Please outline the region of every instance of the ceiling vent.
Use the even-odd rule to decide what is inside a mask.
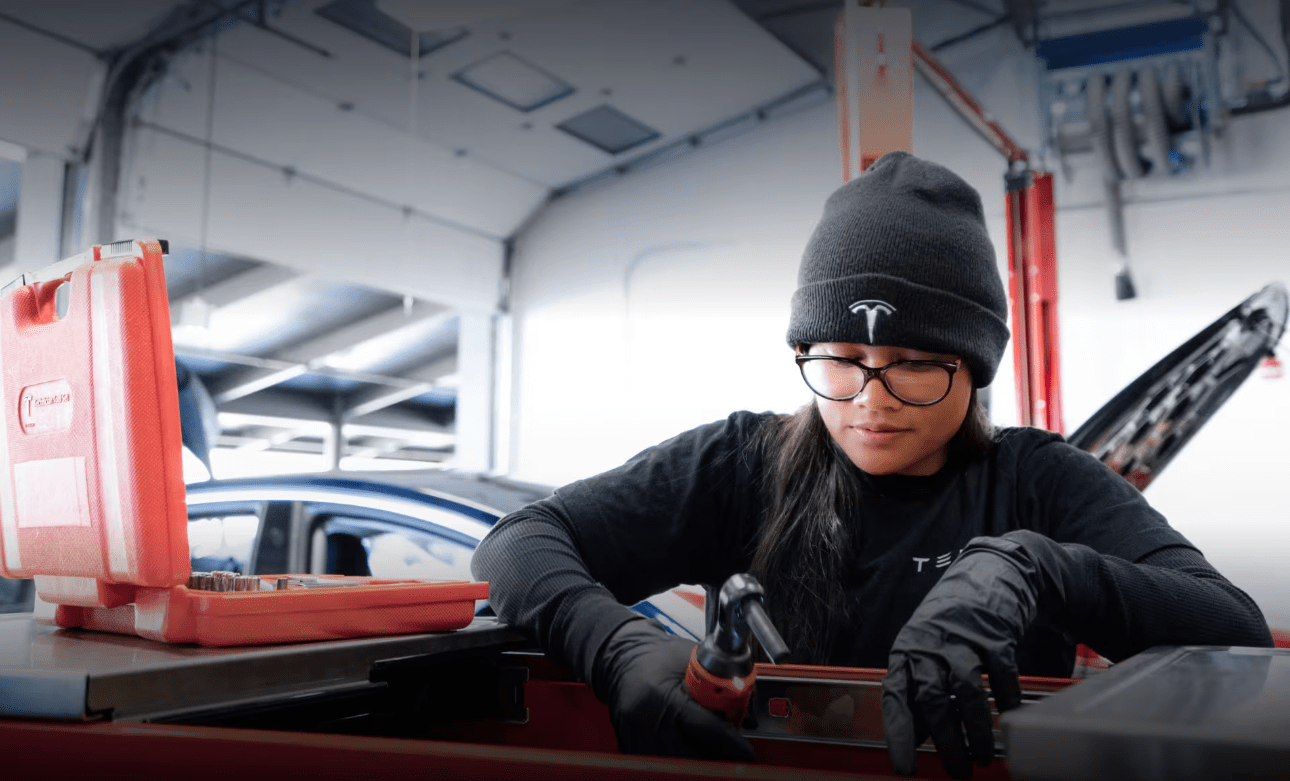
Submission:
[[[491,98],[520,111],[528,112],[551,103],[573,93],[574,87],[537,66],[509,52],[503,51],[471,64],[451,75],[453,79]]]
[[[404,57],[409,57],[415,34],[418,59],[465,37],[469,32],[463,27],[435,31],[416,33],[404,23],[380,10],[374,0],[335,0],[316,9],[317,14]]]
[[[602,104],[560,123],[557,127],[565,132],[610,154],[617,154],[658,138],[659,132],[607,104]]]

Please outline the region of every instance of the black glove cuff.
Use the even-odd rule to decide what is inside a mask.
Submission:
[[[1101,555],[1089,547],[1072,543],[1059,543],[1039,533],[1028,530],[1016,530],[997,537],[979,537],[971,539],[961,555],[989,553],[1003,557],[1014,565],[1037,595],[1039,616],[1063,626],[1073,620],[1083,620],[1095,614],[1099,603]]]
[[[607,641],[626,623],[643,620],[643,616],[621,604],[606,590],[587,590],[575,597],[565,598],[560,604],[549,628],[543,648],[550,658],[581,681],[591,685],[599,676],[598,669]]]
[[[634,613],[611,632],[590,659],[589,672],[586,680],[600,701],[611,703],[618,686],[618,678],[627,667],[630,660],[641,647],[665,642],[671,637],[664,627],[657,621]]]

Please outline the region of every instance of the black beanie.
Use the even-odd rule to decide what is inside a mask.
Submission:
[[[984,220],[980,195],[968,183],[944,167],[899,151],[885,154],[862,175],[839,188],[827,200],[822,217],[803,253],[787,336],[789,345],[836,342],[902,347],[961,356],[967,362],[977,388],[992,382],[1008,340],[1006,296]]]

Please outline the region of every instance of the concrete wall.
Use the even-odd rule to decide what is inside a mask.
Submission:
[[[514,264],[514,368],[512,468],[521,478],[559,482],[611,467],[640,449],[688,427],[740,408],[790,411],[809,400],[783,336],[800,253],[828,195],[841,183],[836,107],[831,99],[672,162],[554,202],[517,240]],[[953,167],[981,191],[1004,273],[1003,161],[920,82],[915,91],[915,152]],[[1017,135],[1034,134],[1037,123],[1017,95],[1034,75],[1020,58],[965,72],[965,83],[984,98],[1009,97],[989,105]],[[996,383],[995,403],[1006,419],[1013,407],[1011,383]],[[1003,30],[994,45],[1009,46],[1009,34]],[[968,50],[965,60],[983,62]],[[1010,362],[999,376],[1011,376]]]
[[[833,108],[822,106],[671,164],[554,203],[518,242],[514,270],[515,363],[512,468],[523,479],[558,482],[604,469],[668,435],[740,407],[790,409],[805,400],[781,336],[797,260],[821,201],[838,180],[837,150],[829,119]]]
[[[1290,282],[1290,111],[1234,119],[1210,166],[1184,180],[1127,188],[1126,226],[1131,267],[1139,298],[1117,303],[1111,294],[1111,253],[1103,208],[1089,198],[1080,182],[1062,189],[1059,200],[1058,249],[1061,260],[1063,387],[1068,428],[1073,428],[1146,367],[1270,281]],[[1225,574],[1256,597],[1274,626],[1290,630],[1290,573],[1279,562],[1290,549],[1290,531],[1282,490],[1290,473],[1290,377],[1271,378],[1257,371],[1148,489],[1147,496]],[[1290,355],[1284,339],[1280,351],[1283,363]]]
[[[647,445],[736,409],[791,411],[809,399],[782,340],[798,257],[825,198],[840,182],[834,105],[825,103],[667,165],[556,201],[519,239],[515,257],[510,462],[515,478],[559,483],[612,467]],[[1137,300],[1116,302],[1112,285],[1115,264],[1095,169],[1075,159],[1076,179],[1058,183],[1058,236],[1063,397],[1068,432],[1156,360],[1270,280],[1290,281],[1290,110],[1234,120],[1208,166],[1185,176],[1126,187],[1126,222]],[[1290,422],[1290,379],[1253,377],[1149,489],[1148,496],[1225,573],[1257,598],[1274,625],[1290,629],[1290,576],[1276,557],[1290,549],[1290,526],[1283,511]],[[1002,32],[962,48],[946,63],[1025,146],[1037,148],[1033,65]],[[1004,263],[1002,160],[918,83],[915,100],[915,151],[960,172],[982,191],[1000,262]],[[1002,425],[1016,421],[1009,355],[994,387],[995,421]]]

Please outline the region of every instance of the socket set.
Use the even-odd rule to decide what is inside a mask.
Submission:
[[[373,584],[370,578],[315,577],[303,576],[272,576],[264,577],[243,575],[230,571],[192,572],[185,585],[190,590],[220,592],[242,592],[279,591],[297,588],[328,588],[367,585]]]
[[[230,571],[214,571],[210,572],[191,572],[186,585],[189,590],[224,592],[247,592],[288,589],[288,578],[278,578],[272,581],[255,576],[246,576]]]

